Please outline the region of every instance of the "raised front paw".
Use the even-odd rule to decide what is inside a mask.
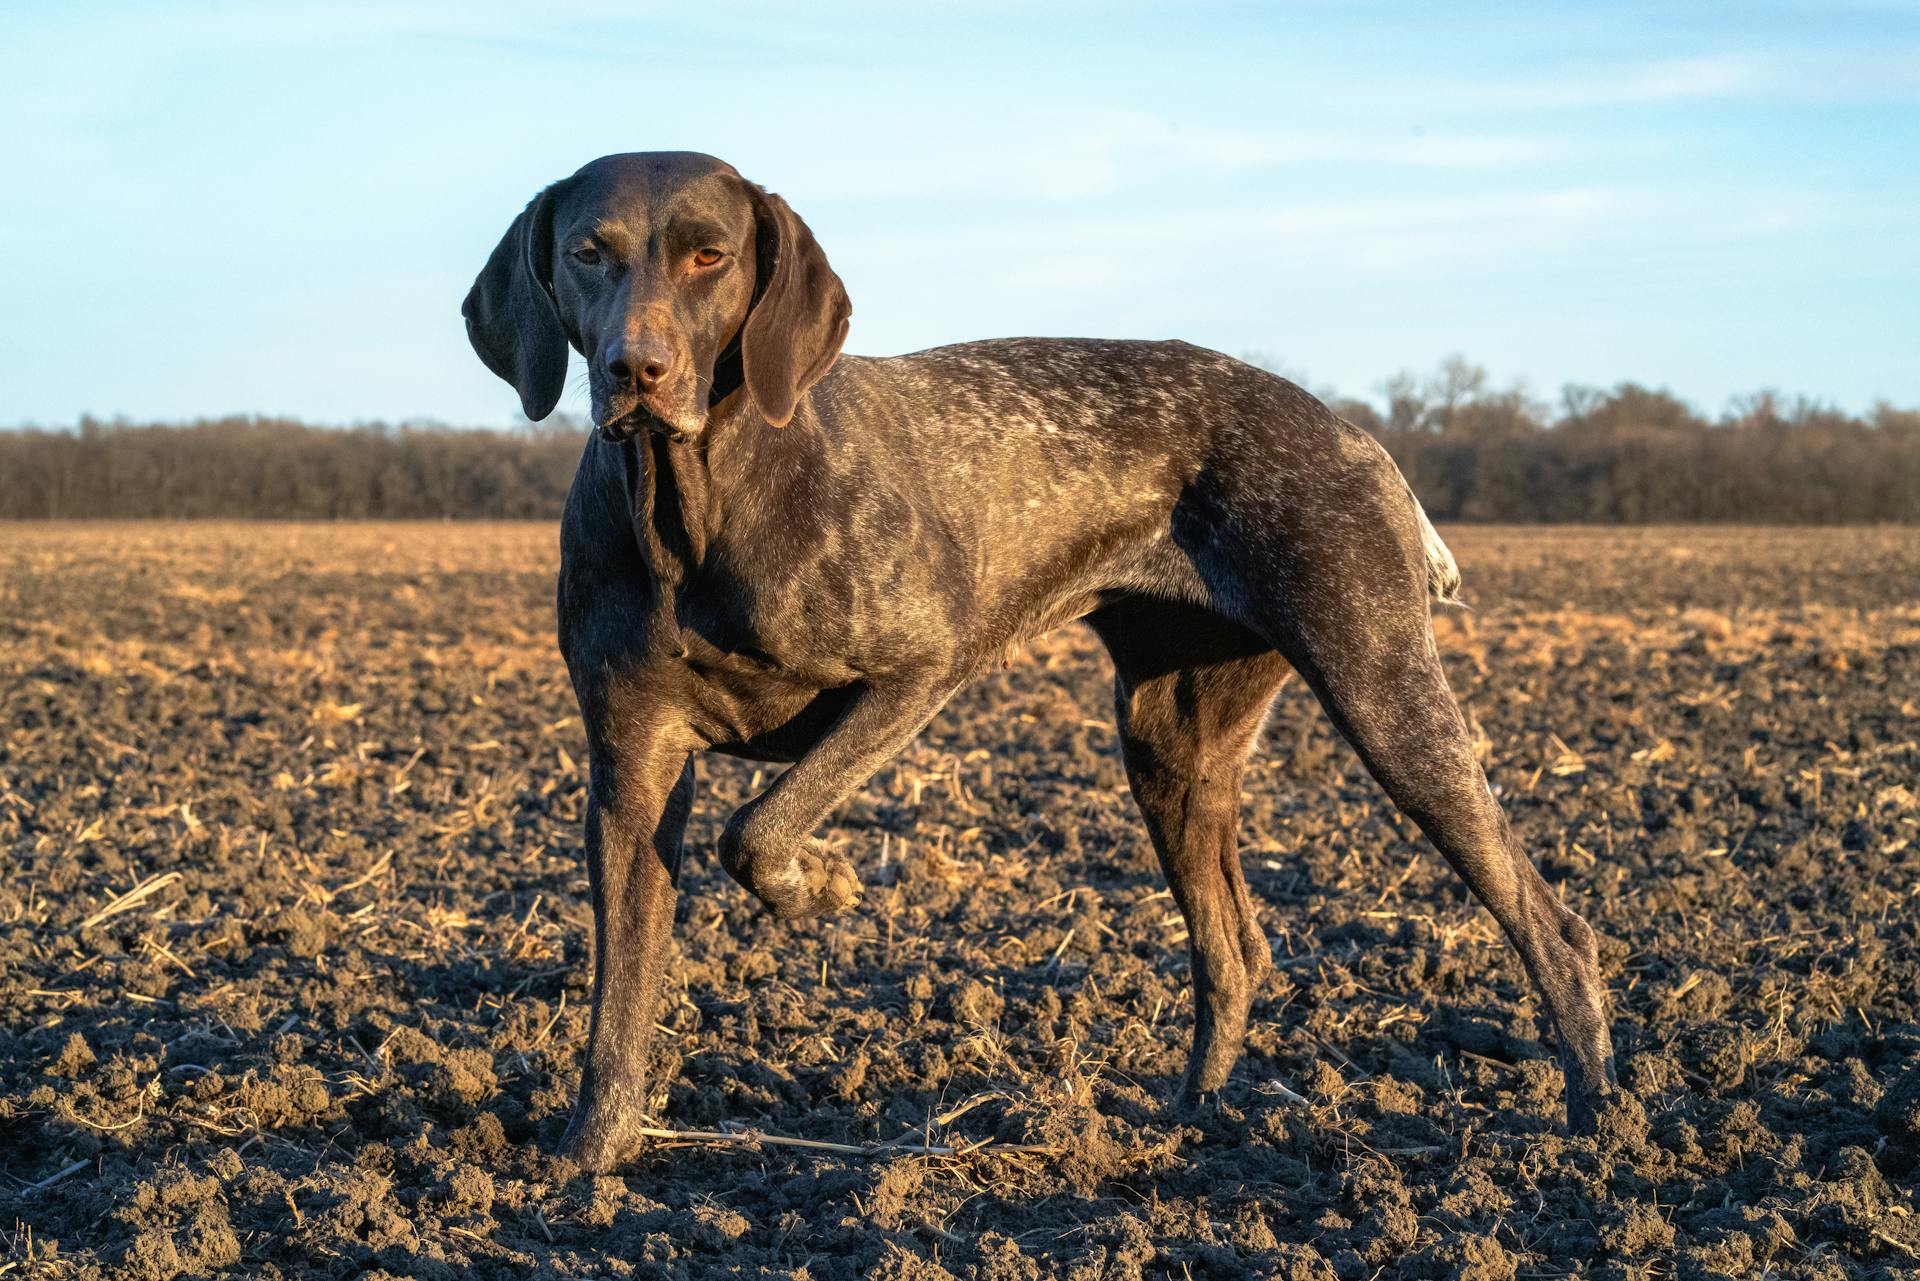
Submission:
[[[795,919],[843,911],[857,902],[862,888],[849,860],[814,838],[784,839],[753,826],[748,809],[735,816],[723,834],[720,846],[721,863],[742,886],[759,898],[777,919]]]
[[[862,886],[850,862],[818,841],[808,840],[793,852],[786,874],[764,890],[755,890],[778,919],[793,919],[837,913],[855,906],[860,898]]]

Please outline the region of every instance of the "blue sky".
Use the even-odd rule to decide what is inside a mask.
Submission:
[[[617,3],[8,3],[0,8],[0,424],[266,411],[334,422],[422,417],[477,425],[517,421],[515,399],[468,351],[456,309],[468,284],[512,216],[540,186],[606,151],[682,148],[713,152],[787,197],[818,234],[855,300],[849,350],[880,355],[976,337],[1031,333],[1171,337],[1274,358],[1316,387],[1370,395],[1385,376],[1459,352],[1550,400],[1563,382],[1663,384],[1712,412],[1734,394],[1771,386],[1862,409],[1877,399],[1920,405],[1920,6],[1903,3],[1412,4]]]

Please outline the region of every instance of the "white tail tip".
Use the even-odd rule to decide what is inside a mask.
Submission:
[[[1416,497],[1414,501],[1419,518],[1424,552],[1427,566],[1429,594],[1435,602],[1448,605],[1463,605],[1459,595],[1462,583],[1461,574],[1453,555],[1439,535]]]

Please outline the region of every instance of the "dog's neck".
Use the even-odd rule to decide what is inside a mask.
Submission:
[[[627,461],[627,486],[634,531],[644,560],[658,581],[670,587],[684,582],[706,559],[728,510],[731,486],[774,472],[792,477],[794,456],[817,448],[810,404],[803,403],[790,426],[779,430],[767,424],[743,388],[713,404],[705,429],[696,437],[679,438],[647,433],[622,445]]]
[[[643,558],[658,582],[670,586],[679,584],[705,557],[710,526],[710,485],[704,438],[676,439],[660,434],[644,433],[623,445],[633,530]]]

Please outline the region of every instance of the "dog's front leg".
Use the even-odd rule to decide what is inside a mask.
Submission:
[[[598,1171],[611,1168],[637,1148],[647,1102],[647,1060],[672,929],[682,835],[693,795],[693,769],[689,753],[680,745],[642,735],[641,741],[597,745],[592,761],[585,826],[595,937],[591,1022],[579,1096],[560,1152],[585,1168]]]
[[[838,806],[912,739],[954,692],[958,682],[943,675],[917,674],[864,683],[841,716],[813,748],[761,795],[741,808],[727,825],[720,844],[721,859],[728,872],[782,920],[836,912],[858,899],[860,884],[849,862],[810,834]]]

